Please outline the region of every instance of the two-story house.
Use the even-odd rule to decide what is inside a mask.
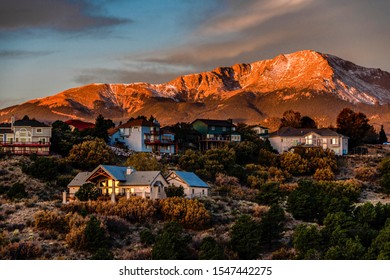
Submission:
[[[45,124],[34,119],[25,118],[21,120],[15,120],[12,116],[11,123],[5,124],[0,124],[0,145],[5,153],[16,154],[28,154],[49,155],[50,151],[51,126]]]
[[[161,130],[160,125],[157,121],[151,122],[141,118],[129,121],[109,131],[110,145],[114,145],[117,143],[121,143],[131,150],[138,152],[155,152],[171,154],[175,154],[175,143],[174,134],[166,130]]]
[[[327,128],[314,129],[310,128],[301,128],[283,127],[277,131],[270,134],[268,138],[273,148],[280,153],[287,151],[293,147],[298,146],[317,147],[321,147],[324,149],[329,149],[335,152],[336,155],[343,155],[348,154],[348,137],[347,137]]]
[[[192,127],[201,135],[199,140],[200,150],[208,150],[214,148],[220,147],[230,142],[241,142],[241,135],[236,131],[236,127],[233,123],[231,119],[227,120],[198,119],[197,119],[191,123]]]

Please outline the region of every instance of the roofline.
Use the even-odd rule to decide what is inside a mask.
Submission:
[[[207,188],[211,188],[208,184],[201,179],[193,172],[190,173],[193,173],[201,180],[205,183],[206,183],[207,186],[206,187],[204,186],[200,186],[188,185],[191,187]],[[167,177],[169,177],[170,174],[174,173],[181,179],[185,182],[187,181],[183,179],[180,175],[175,172],[177,171],[171,171],[168,175]],[[186,171],[178,171],[181,172],[188,172]]]
[[[99,165],[92,171],[91,170],[91,175],[88,177],[87,177],[86,181],[88,181],[93,174],[100,168],[98,167],[102,167],[104,170],[105,171],[113,178],[116,178],[114,179],[121,182],[123,181],[119,180],[114,176],[105,168],[104,169],[104,165],[101,164]],[[113,164],[112,166],[114,166]]]

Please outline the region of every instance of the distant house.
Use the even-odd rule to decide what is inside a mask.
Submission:
[[[90,128],[94,128],[95,126],[95,124],[89,122],[85,122],[80,120],[72,119],[74,120],[69,120],[65,121],[66,125],[67,123],[73,132],[76,128],[78,131],[82,131]]]
[[[50,142],[52,129],[51,126],[45,124],[34,119],[15,120],[13,116],[10,123],[6,123],[0,124],[0,145],[5,153],[25,155],[28,154],[49,155],[50,151]]]
[[[138,152],[157,152],[167,154],[174,154],[176,150],[175,141],[175,135],[167,130],[160,129],[160,124],[156,121],[148,121],[144,119],[135,119],[109,130],[110,145],[114,145],[117,143],[121,143],[131,150]]]
[[[75,177],[68,185],[68,189],[70,197],[74,197],[75,194],[84,183],[92,183],[100,189],[102,195],[106,195],[110,197],[113,202],[115,202],[117,196],[123,196],[128,198],[131,196],[138,196],[150,199],[161,199],[166,197],[164,190],[164,188],[168,186],[168,183],[161,173],[160,171],[137,171],[130,167],[106,165],[100,165],[91,172],[80,172]]]
[[[172,171],[167,177],[168,183],[178,187],[183,185],[185,196],[190,198],[197,197],[210,196],[210,186],[198,177],[195,173],[191,172],[177,171]]]
[[[264,126],[258,125],[253,126],[252,128],[260,138],[264,138],[268,136],[269,132],[269,128]]]
[[[283,127],[277,131],[270,134],[268,138],[273,148],[280,153],[287,151],[293,147],[297,146],[312,147],[320,147],[324,149],[329,149],[334,151],[336,155],[343,155],[348,154],[348,137],[347,137],[327,128],[316,129],[306,128],[301,128]]]
[[[197,119],[191,123],[192,127],[201,135],[199,140],[200,144],[200,149],[204,151],[210,149],[219,147],[227,143],[232,142],[241,142],[241,135],[236,131],[236,127],[233,123],[231,119],[227,120],[198,119]]]

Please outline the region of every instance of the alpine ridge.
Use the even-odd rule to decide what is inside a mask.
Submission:
[[[136,83],[128,84],[92,84],[66,90],[53,96],[36,99],[0,110],[0,121],[8,121],[12,115],[19,117],[26,115],[42,120],[50,121],[77,118],[91,122],[100,114],[115,121],[126,120],[130,117],[139,115],[154,116],[163,124],[171,124],[181,121],[191,121],[197,118],[231,118],[237,122],[256,123],[260,122],[271,127],[276,126],[277,119],[287,110],[291,109],[312,117],[321,125],[334,125],[338,113],[345,107],[365,113],[374,125],[383,124],[390,129],[390,73],[377,69],[363,67],[335,56],[307,50],[288,54],[281,54],[272,59],[245,64],[237,64],[230,67],[219,67],[209,72],[181,76],[169,82],[162,84]]]

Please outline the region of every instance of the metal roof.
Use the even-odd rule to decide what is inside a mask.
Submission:
[[[209,185],[199,178],[196,174],[192,172],[178,171],[173,171],[173,172],[190,186],[193,187],[200,187],[209,188]]]
[[[127,167],[122,166],[104,165],[100,165],[92,172],[94,172],[100,167],[101,167],[107,171],[113,178],[114,179],[120,181],[126,181],[126,173]]]
[[[156,178],[160,173],[160,171],[136,171],[126,176],[126,181],[122,181],[117,185],[122,186],[146,186],[151,185]]]

